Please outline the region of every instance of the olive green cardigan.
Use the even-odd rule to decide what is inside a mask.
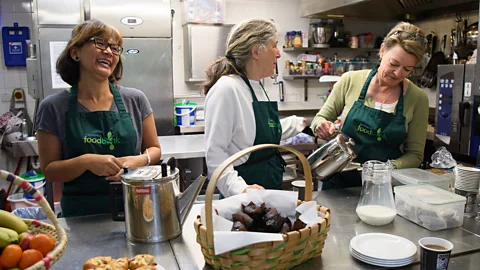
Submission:
[[[404,115],[406,118],[406,127],[407,135],[403,144],[403,155],[392,162],[396,168],[414,168],[419,166],[423,160],[427,129],[429,109],[429,105],[428,98],[425,92],[410,81],[408,81],[408,85],[406,91],[404,91]],[[354,103],[358,98],[369,73],[370,69],[345,73],[335,85],[325,104],[316,115],[311,125],[313,131],[320,123],[327,120],[332,122],[336,120],[338,116],[341,116],[342,122],[342,127],[345,119]],[[374,100],[367,95],[365,99],[365,105],[374,108],[375,104]]]

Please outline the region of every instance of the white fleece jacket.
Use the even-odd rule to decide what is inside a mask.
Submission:
[[[241,77],[233,75],[221,77],[207,94],[205,104],[205,135],[206,161],[208,169],[208,176],[211,177],[214,172],[221,163],[229,157],[238,152],[253,145],[255,138],[256,131],[255,120],[252,103],[253,99],[250,90]],[[246,155],[233,163],[233,166],[229,166],[224,172],[217,183],[217,187],[222,194],[226,197],[232,196],[243,192],[247,185],[243,178],[239,176],[237,172],[232,167],[245,163],[248,159],[250,155]],[[303,130],[306,126],[303,117],[291,116],[281,120],[282,130],[282,140],[294,136]],[[258,101],[269,101],[262,88],[259,81],[249,80],[254,91]]]

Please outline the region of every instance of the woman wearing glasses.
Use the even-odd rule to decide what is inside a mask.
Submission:
[[[327,101],[318,113],[312,122],[312,128],[319,138],[327,138],[336,131],[333,122],[340,115],[342,122],[341,131],[356,141],[357,156],[356,162],[362,163],[369,160],[392,161],[394,168],[417,168],[423,160],[429,107],[428,98],[425,92],[406,78],[413,72],[415,66],[421,61],[426,50],[427,42],[424,33],[417,27],[409,23],[401,22],[394,27],[385,38],[381,46],[379,54],[380,58],[379,64],[372,70],[364,70],[345,73],[335,85],[333,90]],[[356,186],[361,186],[361,178],[357,170],[338,174],[323,183],[322,189],[332,189]]]
[[[77,216],[110,212],[108,200],[109,181],[118,181],[124,165],[133,168],[159,162],[161,154],[152,109],[145,95],[140,90],[114,85],[122,77],[122,64],[120,56],[123,50],[122,45],[123,41],[119,31],[98,21],[92,20],[78,25],[72,32],[71,39],[57,61],[57,72],[63,80],[72,86],[71,88],[49,96],[42,101],[37,112],[36,127],[41,168],[47,180],[63,183],[61,206],[64,216]]]

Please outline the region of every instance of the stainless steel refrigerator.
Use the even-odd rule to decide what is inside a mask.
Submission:
[[[145,93],[153,109],[158,135],[173,135],[175,131],[174,126],[172,52],[172,20],[170,0],[138,0],[134,1],[122,0],[33,0],[33,26],[30,56],[27,60],[27,71],[30,95],[41,100],[45,97],[69,87],[55,72],[55,61],[71,36],[71,32],[76,25],[88,19],[97,19],[118,29],[124,38],[124,52],[122,56],[124,70],[120,85],[139,89]]]

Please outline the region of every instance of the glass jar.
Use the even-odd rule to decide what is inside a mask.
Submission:
[[[302,46],[302,38],[301,31],[296,31],[295,34],[293,45],[296,48],[301,48]]]
[[[392,163],[390,161],[384,162],[373,160],[364,162],[362,172],[362,189],[360,199],[356,208],[356,212],[362,221],[368,224],[376,226],[382,226],[392,222],[397,213],[393,196],[391,181],[391,174],[393,167]]]

